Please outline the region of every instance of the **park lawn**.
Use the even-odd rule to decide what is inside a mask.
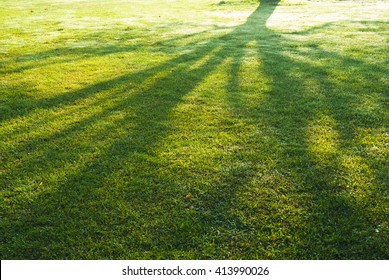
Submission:
[[[1,259],[389,259],[389,32],[389,3],[384,1],[311,1],[295,0],[279,1],[159,0],[2,0],[0,12],[0,216]]]

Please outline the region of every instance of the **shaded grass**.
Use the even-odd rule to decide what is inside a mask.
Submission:
[[[388,259],[388,88],[387,7],[384,3],[267,1],[259,4],[254,1],[172,1],[168,7],[160,1],[117,1],[39,1],[18,3],[10,2],[0,14],[6,30],[1,36],[1,109],[0,183],[2,187],[1,219],[2,259],[258,259]]]

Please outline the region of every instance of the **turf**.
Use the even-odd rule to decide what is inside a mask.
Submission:
[[[286,1],[150,0],[146,1],[126,0],[3,0],[0,15],[0,113],[1,259],[389,259],[389,102],[389,6],[387,1]]]

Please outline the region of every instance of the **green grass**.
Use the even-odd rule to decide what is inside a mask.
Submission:
[[[1,259],[389,259],[389,103],[389,4],[383,1],[267,1],[260,4],[256,1],[180,0],[169,1],[117,0],[3,0],[0,15],[0,113]]]

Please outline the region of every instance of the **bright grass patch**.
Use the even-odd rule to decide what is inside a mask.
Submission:
[[[0,12],[0,113],[1,259],[375,259],[389,259],[389,131],[388,127],[389,61],[389,6],[387,1],[251,1],[177,0],[171,1],[83,0],[3,0]]]

